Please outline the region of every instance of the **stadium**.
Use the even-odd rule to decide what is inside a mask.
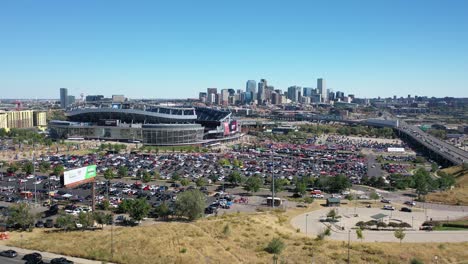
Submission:
[[[223,111],[207,108],[150,106],[146,105],[119,105],[104,107],[72,108],[65,113],[67,120],[63,121],[53,120],[49,122],[49,132],[51,137],[55,139],[91,139],[127,142],[140,142],[146,145],[177,145],[206,144],[235,138],[239,136],[239,128],[236,121],[231,119],[231,112]]]

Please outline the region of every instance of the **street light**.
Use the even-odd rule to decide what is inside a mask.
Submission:
[[[351,230],[352,229],[348,230],[348,250],[347,263],[349,264],[350,262],[350,238]]]

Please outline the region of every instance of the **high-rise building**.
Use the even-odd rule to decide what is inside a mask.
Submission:
[[[266,81],[265,79],[261,79],[261,80],[258,84],[258,92],[257,96],[258,104],[263,104],[265,100],[266,88]]]
[[[61,108],[65,109],[69,104],[68,101],[68,89],[66,88],[60,88],[60,104]]]
[[[217,92],[217,88],[207,88],[207,94],[208,98],[207,102],[210,103],[214,104],[215,102],[215,100]]]
[[[69,106],[75,103],[75,96],[70,95],[68,96],[67,97],[67,106]]]
[[[222,89],[221,92],[220,104],[223,105],[227,105],[229,101],[230,91],[230,89]]]
[[[328,101],[328,92],[326,88],[325,80],[321,78],[320,78],[318,79],[317,80],[317,87],[318,91],[321,95],[322,99],[322,102],[327,103]]]
[[[288,87],[288,99],[289,99],[294,102],[300,102],[300,98],[302,95],[301,90],[303,89],[299,86],[290,86],[292,87]]]
[[[248,80],[246,84],[246,92],[254,93],[258,92],[256,90],[256,81],[254,80]]]
[[[47,126],[47,116],[46,112],[33,111],[33,124],[35,127],[42,126]]]
[[[88,95],[85,100],[87,101],[85,102],[93,102],[100,101],[104,99],[104,96],[102,95]]]
[[[312,96],[313,92],[314,94],[314,89],[312,88],[305,87],[304,86],[302,95],[308,97]]]

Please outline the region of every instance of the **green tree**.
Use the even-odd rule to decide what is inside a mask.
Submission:
[[[180,179],[180,175],[176,172],[174,172],[172,176],[172,180],[175,181],[179,181]]]
[[[377,193],[378,192],[372,192],[369,197],[370,199],[374,200],[375,203],[380,197]]]
[[[19,169],[18,165],[15,163],[11,163],[7,169],[7,172],[10,173],[16,173]]]
[[[301,180],[302,181],[298,181],[295,186],[295,193],[300,194],[302,196],[306,193],[307,187],[306,183],[305,182]]]
[[[404,239],[406,235],[403,230],[403,229],[400,228],[400,229],[394,231],[394,236],[398,239],[400,240],[400,244],[401,244],[403,239]]]
[[[74,228],[75,228],[75,220],[73,216],[69,214],[61,214],[61,215],[57,217],[56,222],[59,227],[66,231],[70,230]]]
[[[64,172],[64,168],[63,165],[59,165],[61,164],[57,165],[56,165],[53,170],[53,174],[57,176],[61,176]]]
[[[361,243],[364,238],[363,231],[361,228],[358,228],[357,230],[356,228],[356,232],[357,238],[361,240]]]
[[[331,209],[327,214],[327,217],[334,219],[337,217],[337,213],[335,209]]]
[[[142,182],[147,183],[151,181],[152,179],[152,177],[149,172],[145,171],[144,170],[142,178]]]
[[[203,178],[201,177],[197,179],[196,182],[195,181],[197,187],[203,187],[207,185],[207,181]]]
[[[9,215],[7,221],[10,224],[18,224],[24,231],[28,228],[32,228],[34,225],[35,217],[33,213],[32,214],[31,209],[28,204],[24,203],[20,203],[9,207]]]
[[[151,207],[146,200],[147,199],[139,198],[141,199],[132,200],[129,207],[128,212],[131,218],[138,222],[142,220],[143,218],[147,217],[150,211]]]
[[[118,169],[118,177],[120,178],[127,177],[128,175],[128,168],[125,166],[120,166]]]
[[[45,173],[49,170],[51,165],[50,164],[50,163],[46,161],[42,161],[39,165],[39,169],[41,173]]]
[[[242,177],[240,173],[236,171],[233,171],[227,178],[226,180],[232,184],[237,186],[238,185],[242,183]]]
[[[175,205],[175,211],[178,216],[186,217],[191,221],[195,220],[203,216],[206,203],[206,199],[204,194],[198,190],[190,190],[182,193],[178,195]]]
[[[164,202],[163,203],[159,205],[155,208],[155,212],[158,217],[167,220],[167,219],[171,214],[172,213],[168,205]]]
[[[274,189],[275,193],[280,192],[284,190],[285,186],[289,184],[289,181],[286,179],[276,179],[275,177],[275,184]],[[273,183],[271,183],[270,187],[270,191],[274,190],[273,189]]]
[[[191,183],[190,182],[188,179],[184,178],[180,181],[180,182],[182,186],[187,186]]]
[[[245,183],[244,189],[249,192],[253,193],[258,192],[263,183],[263,181],[260,177],[256,176],[251,176],[253,177],[249,177]]]
[[[24,172],[29,175],[30,174],[32,174],[34,170],[34,166],[32,162],[28,161],[24,163],[22,168],[23,172]]]
[[[111,224],[112,222],[112,218],[113,218],[112,214],[106,214],[102,212],[94,212],[93,214],[93,218],[96,222],[97,224],[101,225],[101,228],[103,228],[105,224]]]
[[[84,230],[93,225],[94,221],[93,215],[90,213],[79,212],[77,222],[81,224],[81,229]]]

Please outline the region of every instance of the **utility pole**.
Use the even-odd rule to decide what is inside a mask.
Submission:
[[[32,163],[33,167],[34,183],[33,181],[34,187],[34,194],[35,206],[37,206],[37,178],[35,174],[35,152],[33,151]]]
[[[271,162],[272,178],[272,206],[274,209],[275,205],[275,182],[273,162],[273,149],[271,149],[271,153],[270,158]]]
[[[114,214],[115,213],[111,212],[111,218],[112,216],[111,223],[111,260],[115,259],[114,258],[114,251],[113,234],[114,218]]]

